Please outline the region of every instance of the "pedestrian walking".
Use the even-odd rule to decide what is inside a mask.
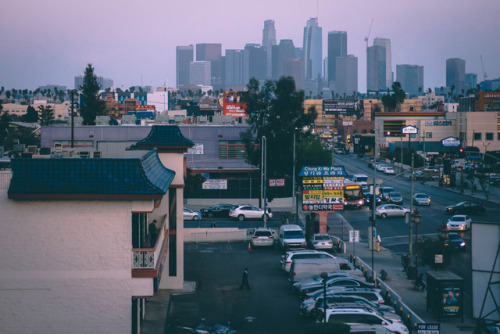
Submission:
[[[248,281],[248,268],[245,268],[245,269],[242,275],[242,281],[239,289],[242,290],[245,285],[247,289],[250,290],[250,287]]]
[[[216,228],[216,222],[214,219],[211,224],[211,228]]]

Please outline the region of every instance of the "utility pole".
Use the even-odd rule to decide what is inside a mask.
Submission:
[[[71,148],[74,148],[74,92],[76,91],[72,90],[71,91]]]
[[[263,169],[262,167],[263,183],[263,187],[264,215],[264,227],[267,228],[267,140],[265,136],[263,136],[262,139],[262,161]]]
[[[408,223],[409,225],[409,266],[413,265],[412,264],[413,248],[412,249],[413,243],[412,239],[413,233],[412,219],[413,213],[413,206],[414,184],[414,155],[412,152],[411,157],[411,183],[410,204],[410,214]]]
[[[292,212],[297,210],[295,210],[295,208],[297,204],[296,197],[296,179],[295,181],[296,175],[295,177],[296,171],[296,136],[295,129],[293,129],[293,162],[292,181],[292,188],[293,194],[292,198],[293,198],[292,208]]]

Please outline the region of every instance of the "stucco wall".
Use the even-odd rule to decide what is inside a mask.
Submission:
[[[5,251],[0,252],[0,321],[2,333],[131,333],[131,303],[132,289],[131,266],[131,210],[146,204],[119,201],[106,203],[94,201],[56,201],[48,202],[26,201],[14,201],[7,199],[6,189],[0,189],[0,208],[1,216],[0,243]]]

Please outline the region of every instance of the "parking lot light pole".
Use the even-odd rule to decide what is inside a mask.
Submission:
[[[323,300],[324,306],[323,304],[324,317],[323,322],[327,323],[326,322],[326,318],[327,302],[326,284],[328,276],[328,273],[326,272],[321,272],[320,276],[323,280],[323,289],[324,289],[323,293],[324,295]]]
[[[411,157],[411,176],[410,207],[410,218],[408,222],[409,224],[409,253],[408,251],[409,257],[409,262],[408,266],[411,266],[412,264],[413,251],[412,246],[413,226],[412,222],[413,216],[413,204],[414,182],[414,155],[412,152]]]

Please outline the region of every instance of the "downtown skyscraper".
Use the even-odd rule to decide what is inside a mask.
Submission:
[[[382,46],[376,45],[367,48],[367,93],[374,92],[384,91],[388,88],[386,78],[386,48]]]
[[[421,95],[424,91],[424,71],[423,66],[415,65],[410,65],[405,64],[401,65],[396,65],[396,80],[400,83],[403,90],[407,92],[411,96],[417,96]]]
[[[273,46],[277,44],[276,36],[275,23],[273,20],[266,20],[264,23],[263,35],[262,46],[266,53],[267,63],[266,72],[266,76],[269,80],[272,76],[272,54]]]
[[[385,77],[385,86],[389,89],[393,88],[392,87],[393,80],[392,63],[391,43],[390,39],[378,37],[374,39],[373,44],[375,46],[380,46],[385,48],[385,66],[386,70]]]
[[[176,84],[178,88],[182,86],[188,85],[190,80],[190,65],[192,61],[193,63],[194,57],[194,48],[192,44],[188,46],[176,46]]]
[[[347,32],[343,31],[330,31],[328,34],[328,67],[328,73],[325,73],[326,78],[328,83],[335,83],[336,79],[336,74],[337,70],[336,63],[336,57],[343,57],[347,56]]]
[[[313,79],[313,80],[322,78],[322,28],[318,26],[318,18],[312,18],[307,21],[306,27],[304,29],[303,45],[304,53],[305,78],[308,79]]]
[[[454,85],[454,94],[461,94],[463,89],[465,91],[465,60],[458,58],[452,58],[446,60],[446,86],[451,89]]]

